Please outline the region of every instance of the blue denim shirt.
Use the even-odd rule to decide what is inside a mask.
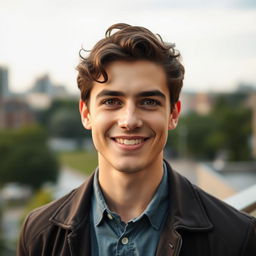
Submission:
[[[127,223],[122,222],[121,218],[115,213],[110,211],[106,203],[98,182],[98,171],[95,176],[93,187],[92,206],[90,215],[91,231],[91,251],[93,256],[135,256],[144,255],[151,256],[155,255],[157,247],[167,214],[168,204],[167,200],[168,194],[168,174],[164,163],[164,174],[160,184],[155,194],[145,210],[141,215],[131,220]]]

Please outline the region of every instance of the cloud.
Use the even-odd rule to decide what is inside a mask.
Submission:
[[[149,6],[149,8],[153,7],[161,9],[165,8],[169,8],[194,9],[209,9],[213,8],[217,9],[228,8],[234,9],[245,8],[256,8],[256,1],[254,0],[216,0],[212,1],[198,0],[149,0],[140,0],[138,4],[145,4],[145,6]]]
[[[0,49],[1,63],[9,66],[11,70],[11,83],[15,89],[28,88],[36,77],[47,71],[57,82],[70,85],[70,88],[75,88],[75,67],[78,62],[78,52],[81,46],[89,49],[99,40],[103,37],[107,27],[116,22],[124,22],[134,25],[142,25],[161,35],[164,40],[176,43],[178,49],[181,50],[186,68],[186,87],[208,88],[213,84],[222,89],[224,84],[232,84],[239,79],[247,77],[256,83],[256,74],[253,70],[256,57],[256,28],[252,25],[256,23],[256,9],[241,9],[209,8],[212,2],[220,5],[220,0],[203,2],[210,3],[202,10],[202,1],[198,0],[193,8],[189,8],[188,1],[154,1],[150,0],[126,1],[109,0],[104,2],[79,0],[74,1],[62,0],[16,0],[8,1],[0,0]],[[222,3],[231,2],[237,7],[241,1],[224,1]],[[180,7],[175,9],[169,6],[170,3],[177,3]],[[250,1],[245,1],[248,7]],[[182,4],[187,7],[181,9]],[[159,8],[155,7],[156,2]]]

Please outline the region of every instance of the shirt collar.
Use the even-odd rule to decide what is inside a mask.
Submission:
[[[106,203],[100,187],[98,180],[98,167],[95,172],[95,174],[93,184],[93,195],[92,199],[93,215],[95,225],[98,226],[102,220],[105,212],[109,211],[108,207]]]
[[[168,214],[166,222],[166,229],[177,229],[181,227],[188,230],[195,231],[202,231],[211,230],[213,226],[205,209],[203,202],[199,196],[199,194],[203,194],[198,188],[172,169],[168,163],[164,161],[165,162],[168,175],[168,204],[171,203],[171,207],[168,207]],[[74,232],[80,228],[85,228],[81,223],[85,223],[88,218],[88,210],[91,206],[91,201],[93,192],[93,183],[95,175],[93,173],[82,185],[61,199],[51,204],[45,208],[41,208],[49,215],[46,215],[50,222],[64,229],[69,229]],[[90,214],[93,213],[91,209]]]
[[[168,197],[168,174],[167,169],[165,163],[163,164],[164,170],[164,171],[162,179],[152,199],[145,210],[142,214],[147,216],[152,226],[156,229],[160,229],[162,223],[165,218],[167,212],[168,206],[168,201],[167,203]]]
[[[165,162],[163,163],[164,171],[162,179],[152,199],[143,213],[139,216],[131,221],[134,222],[138,221],[145,216],[147,216],[151,224],[157,231],[160,227],[164,217],[166,214],[168,206],[167,200],[168,194],[168,175]],[[92,203],[93,207],[93,214],[94,222],[96,226],[100,225],[100,224],[103,219],[105,213],[111,213],[107,205],[101,190],[98,180],[98,170],[97,168],[95,175],[93,183],[93,188],[94,190]]]

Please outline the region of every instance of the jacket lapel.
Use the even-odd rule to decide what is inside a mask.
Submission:
[[[82,256],[87,255],[89,256],[90,254],[90,237],[89,232],[90,228],[89,225],[89,221],[86,221],[85,226],[81,225],[81,228],[75,231],[71,232],[68,238],[68,242],[71,256],[76,256],[80,255]]]
[[[212,230],[213,226],[208,217],[205,211],[200,199],[193,186],[188,180],[172,170],[169,164],[166,161],[166,165],[169,172],[168,179],[169,177],[169,206],[168,215],[164,229],[161,235],[157,250],[156,256],[162,256],[164,255],[169,256],[178,255],[182,245],[182,239],[178,229],[201,232]]]
[[[69,254],[73,256],[82,255],[90,255],[90,238],[89,234],[90,230],[89,219],[91,199],[93,179],[94,175],[93,173],[82,185],[72,192],[71,196],[60,206],[50,219],[50,221],[61,228],[70,231],[67,239],[69,248],[65,251],[69,251]]]

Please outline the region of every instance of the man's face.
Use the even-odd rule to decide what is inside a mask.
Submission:
[[[166,76],[163,68],[159,65],[149,61],[139,61],[133,62],[117,61],[108,65],[106,70],[109,77],[109,81],[103,84],[95,82],[91,90],[88,109],[84,102],[80,101],[80,108],[82,120],[85,128],[92,130],[92,136],[95,147],[98,152],[99,165],[109,169],[110,168],[123,172],[137,172],[146,168],[156,161],[162,161],[163,155],[163,149],[167,140],[168,130],[176,127],[179,115],[180,103],[178,103],[172,113],[171,112],[169,92],[166,81]]]

